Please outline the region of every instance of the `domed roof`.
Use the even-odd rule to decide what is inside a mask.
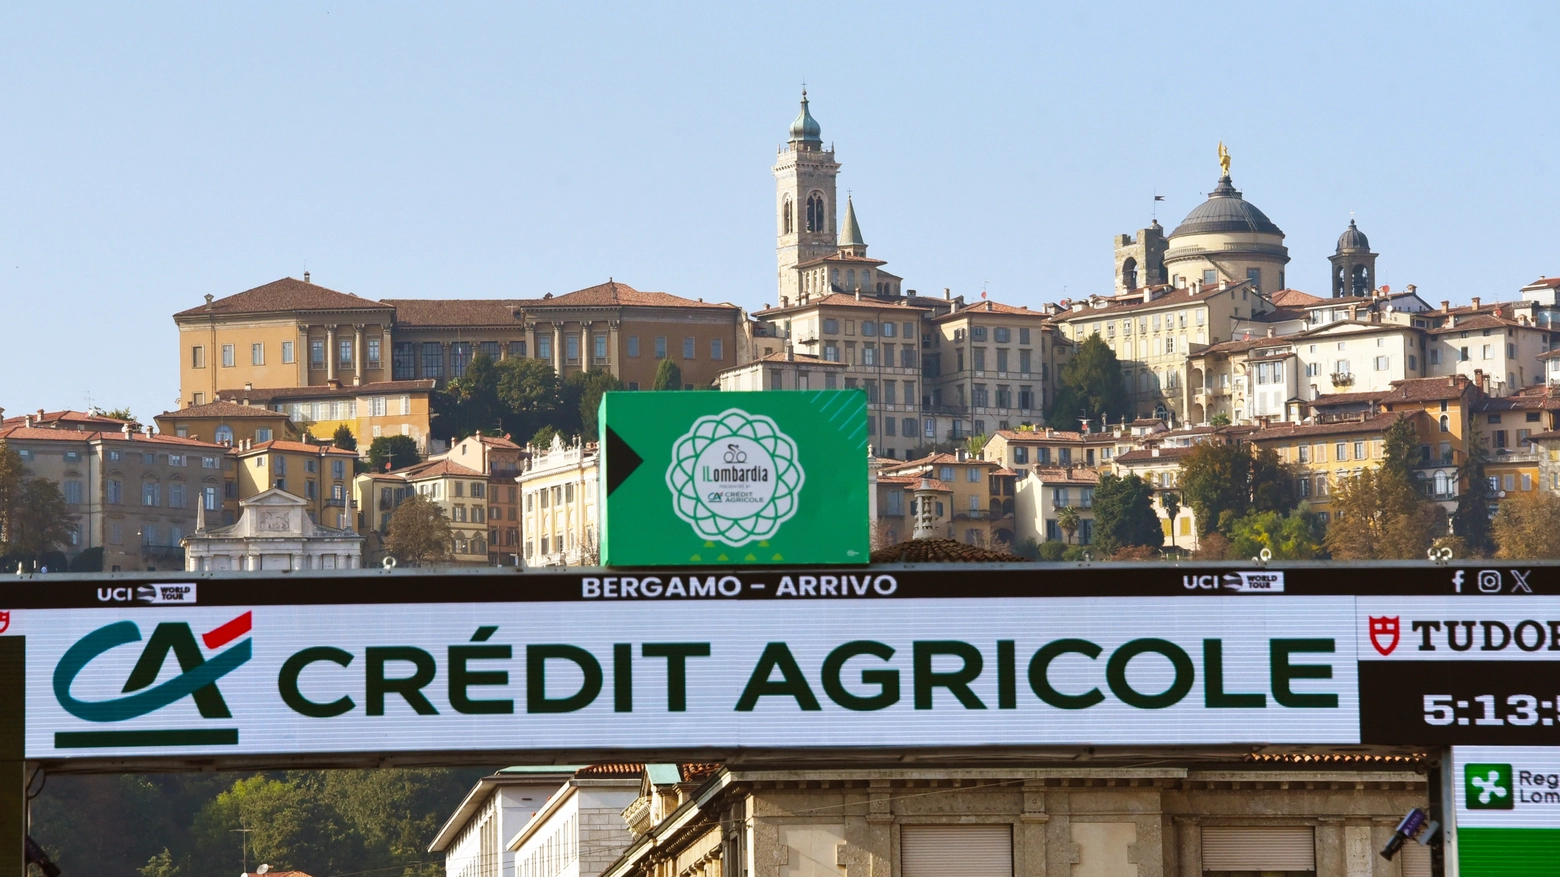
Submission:
[[[1369,243],[1365,234],[1357,229],[1355,220],[1351,219],[1348,229],[1339,237],[1337,244],[1337,252],[1341,253],[1347,251],[1369,251]]]
[[[804,89],[802,96],[799,114],[790,126],[789,133],[790,142],[821,143],[821,128],[819,124],[811,115],[809,111],[809,103]]]
[[[1217,187],[1208,194],[1208,200],[1194,208],[1170,234],[1170,238],[1193,234],[1243,232],[1255,232],[1282,236],[1283,232],[1259,209],[1242,198],[1242,193],[1234,189],[1230,177],[1226,175],[1221,178]]]

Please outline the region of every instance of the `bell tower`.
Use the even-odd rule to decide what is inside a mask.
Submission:
[[[1334,298],[1349,297],[1370,297],[1376,287],[1375,262],[1378,254],[1370,252],[1370,246],[1365,234],[1358,229],[1352,217],[1348,227],[1339,238],[1335,254],[1328,259],[1332,264],[1332,293]]]
[[[777,239],[777,276],[780,304],[795,303],[800,299],[803,285],[797,267],[801,263],[835,254],[837,250],[836,181],[840,166],[831,150],[823,149],[820,126],[810,113],[808,98],[803,89],[799,114],[790,126],[788,142],[779,148],[778,159],[772,170],[776,179]],[[825,290],[812,290],[813,295],[822,294]]]

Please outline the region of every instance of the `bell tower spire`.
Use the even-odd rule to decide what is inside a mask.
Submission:
[[[806,289],[806,280],[798,266],[836,253],[836,182],[840,167],[831,149],[824,150],[820,125],[812,115],[804,86],[798,114],[789,129],[787,142],[780,147],[776,164],[771,168],[776,180],[777,238],[777,282],[782,305],[798,301]],[[813,293],[822,294],[823,286],[819,284]]]

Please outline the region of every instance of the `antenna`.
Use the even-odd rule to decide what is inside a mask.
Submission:
[[[247,868],[247,835],[255,829],[241,828],[230,830],[230,833],[240,833],[243,843],[243,871],[239,877],[247,877],[248,873]]]

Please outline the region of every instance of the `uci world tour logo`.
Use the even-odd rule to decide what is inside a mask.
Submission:
[[[799,495],[805,479],[795,442],[780,430],[772,418],[733,408],[719,414],[701,417],[674,445],[665,480],[674,497],[674,512],[692,527],[700,538],[736,547],[772,538],[782,525],[797,513]]]
[[[89,633],[65,651],[53,673],[53,688],[57,701],[71,715],[95,724],[121,722],[145,716],[188,697],[192,699],[203,719],[229,719],[233,716],[217,685],[219,680],[252,658],[252,638],[245,638],[223,651],[217,651],[252,632],[252,612],[247,612],[201,635],[198,643],[188,622],[160,622],[144,646],[118,697],[106,700],[80,700],[70,690],[78,675],[94,660],[113,649],[142,640],[140,628],[130,620],[114,622]],[[85,748],[133,746],[237,745],[238,728],[201,728],[190,729],[112,730],[56,733],[55,748]],[[170,654],[177,662],[181,674],[155,685]]]

